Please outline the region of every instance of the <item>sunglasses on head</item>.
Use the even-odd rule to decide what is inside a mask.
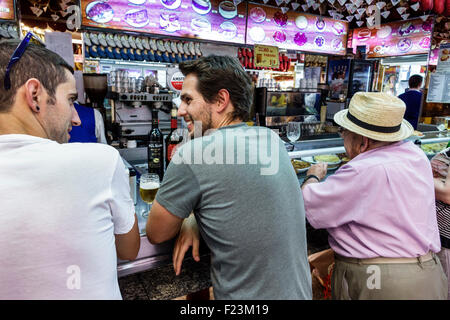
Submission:
[[[10,73],[12,66],[18,61],[19,61],[29,44],[31,39],[35,39],[38,43],[44,46],[45,46],[45,43],[37,36],[33,33],[32,32],[28,32],[25,36],[24,38],[19,44],[12,55],[6,69],[4,81],[4,86],[5,90],[9,90],[11,88]]]

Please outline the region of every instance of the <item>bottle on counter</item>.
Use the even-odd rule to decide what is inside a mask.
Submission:
[[[148,144],[148,172],[157,174],[162,182],[164,172],[164,160],[163,141],[163,137],[162,133],[159,128],[158,113],[158,109],[152,109],[152,128],[148,136],[149,143]]]
[[[182,141],[183,137],[178,133],[177,126],[177,108],[173,107],[171,111],[171,127],[170,132],[166,139],[166,168],[167,168],[172,158],[175,153],[177,148]]]

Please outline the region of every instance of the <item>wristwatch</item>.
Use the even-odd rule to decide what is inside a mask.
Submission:
[[[303,186],[309,179],[313,178],[317,179],[318,182],[320,182],[319,176],[318,178],[316,175],[307,175],[303,181],[301,186]]]

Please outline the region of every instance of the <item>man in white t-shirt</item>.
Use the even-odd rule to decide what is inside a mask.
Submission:
[[[42,47],[32,44],[27,45],[28,34],[18,47],[18,41],[0,42],[0,254],[0,299],[121,299],[117,276],[117,259],[132,260],[136,258],[140,244],[140,240],[133,202],[130,197],[128,177],[122,159],[114,148],[101,144],[67,144],[71,127],[79,125],[80,121],[73,105],[77,95],[73,70],[61,57]]]

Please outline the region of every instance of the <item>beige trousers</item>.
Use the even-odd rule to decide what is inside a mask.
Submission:
[[[336,257],[331,281],[332,289],[332,299],[341,300],[446,300],[448,296],[448,281],[438,257],[433,254],[433,259],[424,262],[389,264],[365,264],[345,262]]]
[[[448,284],[448,298],[450,301],[450,249],[449,249],[442,247],[441,251],[438,253],[438,257],[439,257],[443,268],[446,275],[449,281]]]

